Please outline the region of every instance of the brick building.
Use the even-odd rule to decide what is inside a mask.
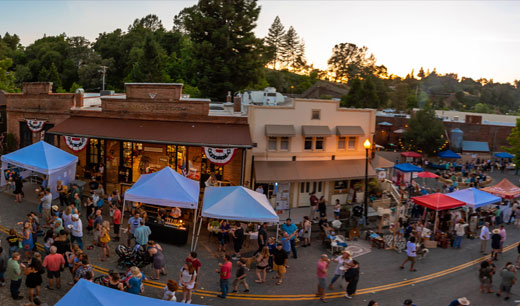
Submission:
[[[202,186],[211,173],[216,174],[218,180],[224,184],[239,185],[244,181],[245,152],[252,144],[246,117],[241,115],[215,116],[210,113],[208,99],[198,99],[182,98],[182,84],[172,83],[129,83],[125,85],[126,94],[88,97],[82,94],[59,94],[51,92],[52,83],[28,83],[23,85],[22,93],[14,94],[5,94],[7,109],[7,130],[14,135],[20,146],[25,146],[44,138],[46,141],[79,156],[78,175],[82,178],[89,179],[100,165],[104,165],[103,178],[106,190],[119,189],[122,193],[135,182],[141,174],[155,171],[168,165],[179,172],[185,172],[189,177],[200,181]],[[65,137],[69,140],[78,141],[88,138],[88,143],[82,151],[75,152],[66,144]],[[43,133],[33,133],[27,127],[27,119],[44,121]],[[234,155],[229,163],[222,166],[213,162],[229,153]],[[204,147],[224,149],[213,150],[211,157],[206,156]]]

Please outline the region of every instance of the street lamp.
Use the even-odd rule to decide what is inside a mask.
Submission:
[[[371,147],[371,142],[367,139],[366,139],[363,145],[366,151],[365,173],[365,182],[364,203],[364,211],[365,225],[368,225],[368,168],[369,154],[369,150]]]

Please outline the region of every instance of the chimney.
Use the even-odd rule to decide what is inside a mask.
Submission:
[[[226,98],[226,102],[232,102],[232,96],[231,91],[228,91],[227,97]]]
[[[238,95],[234,97],[233,101],[234,105],[234,112],[239,113],[241,112],[241,97],[239,93]]]

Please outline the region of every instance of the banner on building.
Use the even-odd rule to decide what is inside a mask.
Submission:
[[[211,163],[221,166],[228,164],[233,158],[236,152],[236,148],[220,148],[204,147],[204,152],[206,156]]]
[[[34,133],[38,133],[39,132],[43,129],[45,122],[45,120],[34,120],[26,119],[27,125],[30,130]]]
[[[86,148],[86,147],[88,143],[88,138],[83,137],[65,136],[64,135],[65,142],[68,148],[75,152],[78,152]]]

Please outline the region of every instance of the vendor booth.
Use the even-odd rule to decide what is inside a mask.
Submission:
[[[402,183],[408,182],[411,184],[413,176],[413,173],[423,172],[424,170],[421,168],[410,163],[401,163],[403,164],[398,164],[394,165],[394,169],[396,169],[395,181],[398,186]]]
[[[499,158],[503,158],[510,159],[514,158],[514,155],[510,154],[506,152],[501,152],[497,153],[494,153],[495,157]]]
[[[56,189],[57,182],[61,181],[63,185],[67,185],[75,179],[76,169],[76,165],[79,158],[43,141],[40,141],[29,146],[20,149],[16,151],[2,156],[2,169],[1,184],[3,187],[6,183],[6,171],[12,168],[21,168],[26,170],[20,173],[22,178],[26,178],[32,175],[33,172],[46,176],[47,186],[51,191],[53,199],[58,198],[58,193]]]
[[[187,178],[179,174],[168,166],[155,173],[141,175],[138,181],[129,189],[125,193],[124,198],[125,202],[130,201],[138,204],[148,215],[147,224],[150,228],[152,232],[150,239],[161,241],[168,243],[182,245],[187,243],[190,224],[194,225],[197,212],[200,187],[198,182]],[[193,213],[193,221],[191,221],[190,214]]]
[[[126,292],[114,289],[90,282],[84,279],[80,279],[54,306],[68,306],[72,305],[77,306],[123,306],[136,305],[159,306],[186,305],[180,303],[147,297]]]
[[[444,150],[446,151],[439,152],[438,155],[440,158],[447,159],[460,159],[461,157],[460,155],[450,150]]]
[[[493,186],[482,188],[481,190],[492,194],[505,199],[512,199],[520,197],[520,188],[508,180],[504,179],[500,181],[500,182]]]
[[[501,198],[484,191],[474,188],[469,188],[461,190],[446,194],[450,197],[463,202],[467,204],[467,206],[475,209],[481,207],[491,204],[496,203],[501,201]]]
[[[437,227],[438,211],[456,208],[464,206],[466,203],[441,193],[432,194],[416,197],[411,198],[414,203],[433,210],[435,211],[435,218],[434,235],[437,230],[436,225]]]
[[[279,217],[265,195],[241,186],[230,186],[228,187],[208,187],[205,189],[201,217],[228,220],[248,222],[259,222],[279,223]],[[199,220],[199,227],[197,231],[197,238],[193,247],[195,250],[199,235],[202,223],[202,218]]]

